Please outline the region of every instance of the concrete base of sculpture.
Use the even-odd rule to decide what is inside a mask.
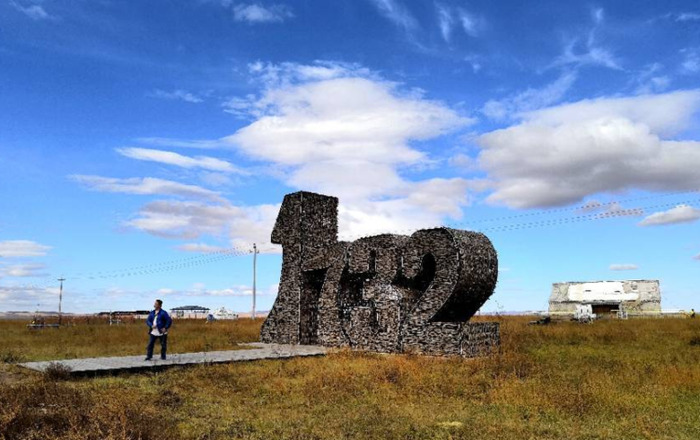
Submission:
[[[487,237],[480,233],[444,228],[419,230],[410,236],[386,234],[362,238],[353,242],[337,242],[337,198],[312,193],[299,192],[285,196],[272,236],[272,242],[283,245],[283,262],[278,297],[261,331],[261,340],[266,343],[318,345],[355,348],[381,352],[406,352],[436,355],[458,355],[470,357],[490,353],[501,342],[498,323],[471,323],[467,322],[491,295],[496,285],[498,270],[497,254]]]

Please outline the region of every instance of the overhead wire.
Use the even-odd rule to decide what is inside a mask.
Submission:
[[[500,221],[530,217],[588,210],[594,208],[597,212],[553,219],[493,226],[482,228],[471,229],[480,232],[503,232],[527,229],[533,229],[614,218],[629,217],[631,213],[640,215],[645,210],[656,209],[699,202],[700,199],[683,200],[670,203],[658,204],[641,207],[600,212],[604,208],[637,201],[663,198],[678,195],[696,193],[700,190],[681,192],[631,198],[593,205],[589,203],[573,207],[560,208],[528,213],[474,220],[467,222],[452,223],[446,227],[465,226],[482,223],[492,223]],[[252,253],[252,242],[251,245],[240,245],[194,256],[119,269],[77,273],[73,276],[66,276],[72,280],[82,280],[111,279],[153,274],[205,265]],[[55,276],[47,275],[30,284],[30,288],[47,289],[53,284]],[[379,234],[407,234],[423,228],[407,228],[390,231],[383,231]],[[370,234],[344,234],[338,236],[338,240],[352,240],[370,236]],[[280,250],[269,243],[262,243],[270,246],[258,248],[261,253]]]

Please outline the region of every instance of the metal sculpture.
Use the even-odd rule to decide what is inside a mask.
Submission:
[[[285,195],[272,235],[272,242],[283,245],[282,271],[277,299],[261,330],[262,342],[293,344],[317,344],[327,346],[344,346],[380,352],[406,352],[473,357],[490,352],[499,345],[499,324],[492,322],[467,322],[494,292],[498,271],[497,254],[489,239],[481,233],[445,228],[419,230],[410,236],[386,234],[362,238],[353,242],[338,242],[337,198],[308,192],[299,192]]]

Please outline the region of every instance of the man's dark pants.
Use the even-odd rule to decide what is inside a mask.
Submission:
[[[150,359],[152,357],[155,343],[156,339],[160,339],[161,351],[161,358],[164,359],[166,358],[167,344],[167,334],[163,334],[162,336],[156,336],[149,334],[150,339],[147,348],[147,355],[146,357]]]

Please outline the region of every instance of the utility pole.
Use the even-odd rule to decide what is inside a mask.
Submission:
[[[252,311],[251,318],[255,320],[256,306],[256,266],[257,256],[258,252],[256,244],[254,242],[253,248],[253,252],[254,256],[253,261],[253,292]]]
[[[60,282],[59,301],[59,305],[58,314],[59,314],[58,318],[58,322],[59,326],[61,325],[62,321],[62,299],[63,283],[66,279],[62,277],[57,280]]]

